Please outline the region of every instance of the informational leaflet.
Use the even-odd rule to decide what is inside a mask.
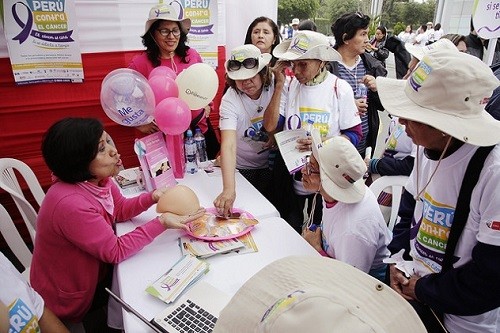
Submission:
[[[60,0],[3,0],[4,29],[14,78],[17,84],[25,84],[45,82],[82,82],[84,77],[80,47],[76,31],[77,26],[74,1]]]
[[[184,255],[177,263],[158,279],[146,288],[146,291],[150,294],[158,298],[168,304],[174,302],[181,293],[189,286],[197,281],[209,271],[209,264],[204,261],[198,259],[192,255]]]
[[[307,137],[307,133],[305,129],[297,129],[295,130],[289,130],[280,132],[275,134],[276,143],[279,149],[288,170],[290,174],[294,173],[298,171],[306,164],[307,160],[307,156],[311,154],[310,150],[301,152],[296,148],[297,144],[297,139]]]

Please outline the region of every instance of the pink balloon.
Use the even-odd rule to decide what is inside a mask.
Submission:
[[[150,79],[155,76],[159,76],[168,77],[174,80],[175,80],[177,76],[175,72],[170,68],[165,66],[157,66],[159,67],[155,67],[150,73],[148,77],[148,79]]]
[[[171,97],[178,97],[179,93],[178,87],[174,79],[163,76],[158,75],[150,78],[149,80],[149,84],[153,92],[155,97],[156,105],[160,102],[166,98]]]
[[[186,103],[178,98],[174,97],[167,97],[160,102],[156,107],[154,114],[155,119],[158,126],[162,132],[168,135],[177,135],[182,133],[188,129],[191,121],[191,111]]]

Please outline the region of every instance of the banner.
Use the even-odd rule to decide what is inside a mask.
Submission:
[[[82,82],[84,77],[79,43],[75,31],[77,25],[74,5],[74,1],[58,0],[4,0],[4,28],[10,60],[16,84],[24,84],[46,82]]]
[[[479,37],[486,39],[499,38],[500,36],[500,1],[482,0],[475,0],[473,7],[473,21],[475,29]]]

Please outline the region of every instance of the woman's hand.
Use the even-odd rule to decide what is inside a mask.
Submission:
[[[374,76],[370,75],[366,75],[361,79],[361,83],[362,83],[370,90],[374,92],[378,91],[377,90],[376,79]]]
[[[179,215],[168,212],[163,214],[158,217],[163,226],[168,229],[183,229],[187,231],[188,227],[186,223],[193,221],[203,216],[205,212],[204,208],[200,207],[195,213],[188,215]]]
[[[308,151],[312,151],[312,141],[311,137],[306,137],[308,138],[301,138],[297,139],[297,143],[296,148],[301,152]]]
[[[154,190],[152,193],[152,197],[153,201],[157,203],[162,195],[167,191],[167,188],[161,188]]]
[[[318,227],[315,231],[311,231],[307,228],[304,228],[302,234],[303,238],[312,246],[319,252],[322,251],[321,230],[322,229]]]
[[[355,99],[355,103],[358,110],[358,115],[360,115],[365,114],[368,110],[368,106],[367,99],[365,98],[358,98],[360,99]]]
[[[214,200],[214,206],[217,210],[218,214],[226,217],[230,216],[236,196],[236,195],[235,191],[231,190],[223,190],[221,194]]]
[[[281,86],[284,84],[285,80],[285,72],[286,68],[290,67],[291,63],[288,61],[277,61],[275,65],[271,68],[271,70],[274,75],[275,83],[275,87],[281,85]]]
[[[136,126],[135,128],[139,130],[141,132],[147,134],[152,134],[159,131],[159,129],[157,125],[153,122],[151,122],[151,123],[143,125]]]

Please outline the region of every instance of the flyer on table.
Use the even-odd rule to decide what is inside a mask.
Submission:
[[[82,82],[84,77],[80,47],[77,32],[77,22],[74,1],[62,0],[3,0],[3,6],[5,23],[4,28],[6,40],[15,81],[18,84],[24,84],[46,82]]]

